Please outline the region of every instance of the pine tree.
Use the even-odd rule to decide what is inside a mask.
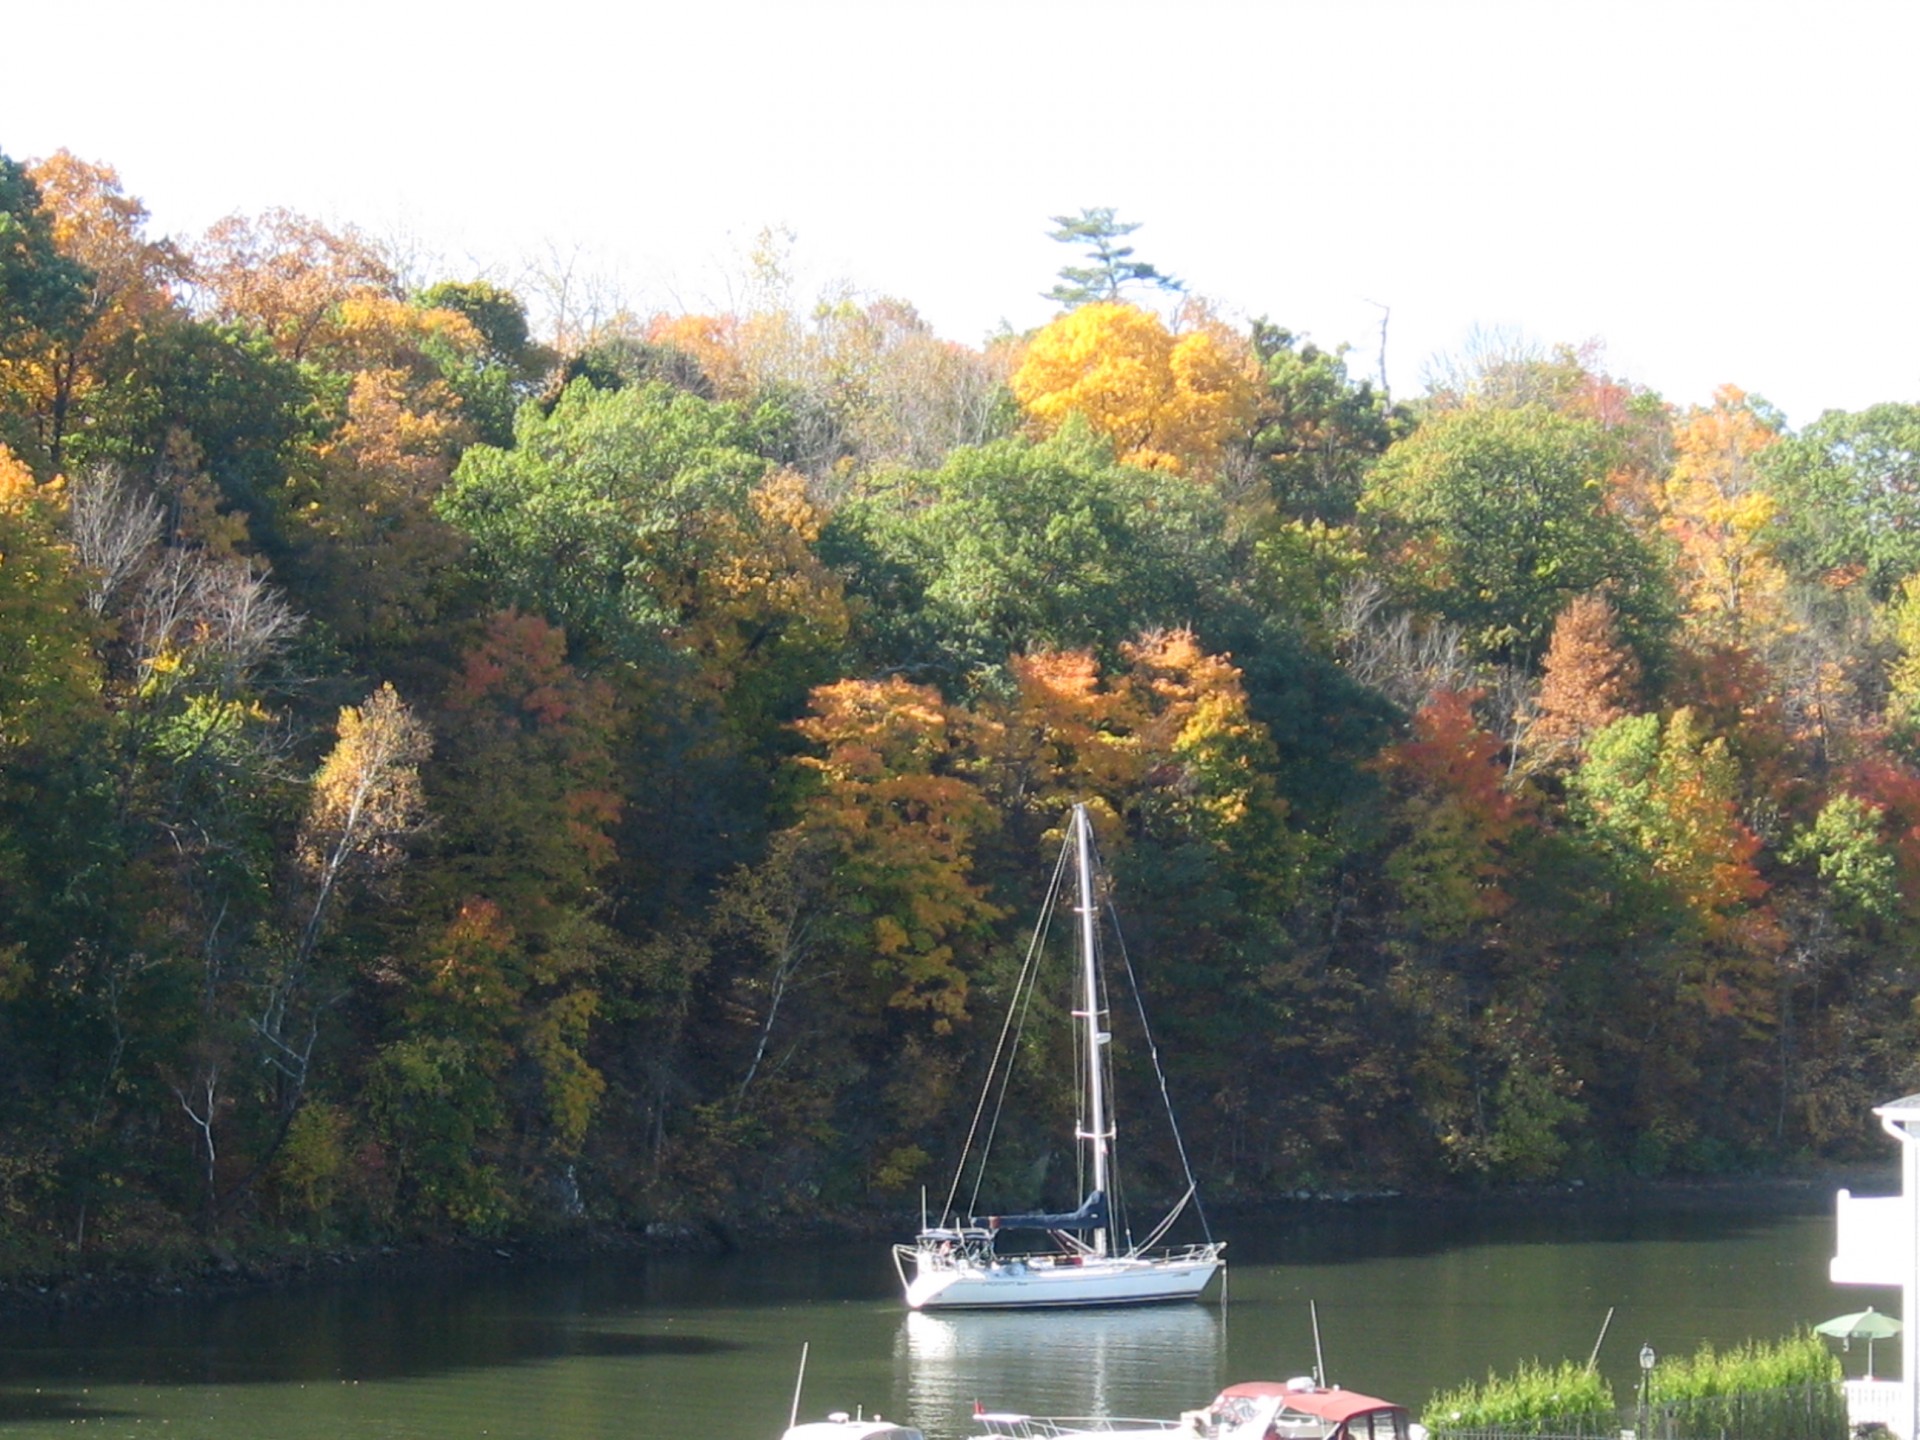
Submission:
[[[1086,245],[1091,265],[1061,267],[1061,281],[1044,295],[1070,309],[1095,301],[1120,301],[1124,286],[1138,282],[1176,293],[1185,289],[1182,282],[1160,273],[1153,265],[1131,259],[1133,247],[1117,243],[1139,227],[1139,222],[1119,224],[1114,207],[1084,207],[1079,217],[1052,216],[1058,228],[1049,237],[1061,243]]]

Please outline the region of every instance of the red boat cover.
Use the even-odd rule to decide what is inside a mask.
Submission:
[[[1403,1408],[1381,1399],[1342,1389],[1295,1389],[1282,1382],[1248,1382],[1231,1386],[1221,1392],[1213,1404],[1216,1408],[1224,1401],[1235,1398],[1282,1398],[1288,1407],[1336,1423],[1347,1421],[1358,1415],[1379,1410],[1393,1410]]]

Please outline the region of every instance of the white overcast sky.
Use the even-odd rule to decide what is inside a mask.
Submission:
[[[223,215],[282,206],[414,243],[457,279],[481,271],[512,284],[526,263],[562,257],[608,281],[638,310],[724,306],[755,231],[785,226],[806,292],[838,283],[911,301],[944,335],[966,342],[1049,318],[1043,292],[1072,253],[1047,239],[1050,216],[1104,204],[1142,225],[1131,241],[1145,258],[1236,316],[1265,316],[1325,345],[1351,344],[1357,374],[1377,369],[1382,314],[1393,389],[1414,394],[1435,360],[1492,333],[1546,345],[1601,341],[1609,369],[1689,405],[1729,382],[1765,396],[1802,426],[1827,409],[1919,400],[1920,0],[1615,3],[1328,0],[968,3],[681,0],[627,4],[78,0],[59,6],[22,0],[0,19],[0,152],[22,161],[63,149],[115,167],[163,233],[186,239]]]

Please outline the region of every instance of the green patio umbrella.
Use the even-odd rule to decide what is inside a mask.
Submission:
[[[1872,1348],[1874,1340],[1892,1337],[1901,1331],[1902,1325],[1898,1319],[1882,1314],[1869,1307],[1865,1310],[1836,1317],[1813,1326],[1816,1332],[1828,1336],[1842,1339],[1844,1350],[1852,1338],[1865,1338],[1868,1343],[1867,1378],[1872,1378],[1873,1367]]]

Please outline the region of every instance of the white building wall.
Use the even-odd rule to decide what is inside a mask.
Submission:
[[[1830,1277],[1835,1284],[1889,1287],[1904,1287],[1913,1276],[1913,1222],[1910,1197],[1856,1197],[1843,1188],[1836,1195],[1836,1252],[1830,1263]]]
[[[1915,1314],[1914,1300],[1920,1293],[1920,1257],[1914,1240],[1920,1228],[1920,1094],[1875,1109],[1885,1132],[1901,1145],[1902,1194],[1892,1197],[1855,1197],[1843,1189],[1836,1195],[1836,1246],[1829,1273],[1835,1284],[1898,1288],[1901,1293],[1900,1318],[1907,1323]],[[1906,1323],[1899,1337],[1901,1380],[1848,1387],[1850,1414],[1857,1399],[1863,1412],[1851,1415],[1855,1424],[1870,1421],[1884,1423],[1899,1440],[1920,1440],[1920,1394],[1914,1379],[1920,1372],[1920,1325]]]

